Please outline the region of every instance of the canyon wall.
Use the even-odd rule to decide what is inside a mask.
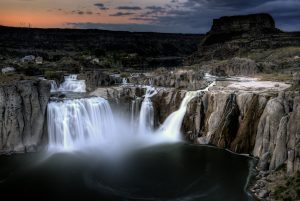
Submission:
[[[43,145],[43,141],[47,135],[45,122],[46,116],[46,110],[50,94],[50,86],[48,82],[43,80],[34,81],[29,80],[21,81],[0,86],[0,152],[13,152],[36,151]]]
[[[141,74],[134,76],[128,77],[129,84],[130,83],[131,83],[135,85],[153,85],[159,87],[164,87],[180,89],[193,90],[198,90],[207,86],[207,81],[203,79],[204,75],[204,71],[199,71],[195,69],[191,70],[179,69],[172,71],[168,70],[164,68],[159,68],[161,69],[158,69],[152,73],[148,73],[147,75],[143,74]]]
[[[277,95],[269,93],[241,92],[216,92],[212,91],[207,93],[202,96],[195,99],[190,103],[184,121],[183,130],[186,138],[196,143],[207,143],[215,145],[219,147],[229,149],[234,152],[239,153],[247,153],[261,159],[257,167],[262,170],[273,170],[285,163],[287,164],[287,171],[291,173],[300,170],[300,155],[299,151],[300,146],[299,135],[300,125],[299,127],[300,113],[300,92],[281,92]]]
[[[279,92],[257,92],[247,91],[241,92],[227,90],[224,91],[212,90],[207,92],[203,92],[189,103],[183,123],[182,129],[185,139],[193,143],[202,144],[210,144],[239,153],[249,154],[261,159],[257,167],[262,170],[274,170],[284,163],[287,164],[287,171],[291,173],[300,170],[300,142],[299,135],[300,127],[299,123],[300,117],[300,92],[293,91]],[[187,91],[176,89],[160,89],[157,94],[151,97],[155,113],[155,127],[160,126],[170,114],[178,109]],[[113,102],[123,105],[123,111],[129,113],[132,111],[131,105],[132,101],[143,96],[145,89],[133,87],[120,87],[112,89],[99,89],[94,95],[104,96]]]
[[[299,135],[300,127],[299,123],[300,115],[300,92],[293,91],[279,92],[264,92],[221,90],[213,89],[207,92],[202,92],[189,103],[183,123],[182,128],[185,139],[193,143],[202,144],[210,144],[239,153],[246,153],[261,158],[258,167],[262,170],[274,170],[285,162],[287,165],[287,171],[292,173],[300,169],[300,145]],[[47,142],[46,115],[46,110],[50,95],[50,87],[47,81],[41,80],[37,81],[21,81],[14,84],[1,85],[0,90],[0,152],[13,152],[36,151],[44,148]],[[131,115],[140,105],[146,90],[135,86],[117,87],[99,88],[89,95],[100,96],[109,100],[113,109],[121,114]],[[170,114],[178,109],[187,91],[173,88],[158,88],[158,93],[151,98],[153,103],[155,115],[155,128],[159,127]]]

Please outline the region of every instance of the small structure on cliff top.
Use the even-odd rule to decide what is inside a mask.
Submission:
[[[33,55],[28,55],[24,57],[21,59],[21,62],[34,62],[36,57]]]
[[[5,67],[1,69],[2,74],[14,73],[15,72],[15,68],[11,67]]]
[[[38,57],[37,56],[35,60],[36,64],[43,64],[43,58],[39,56]]]

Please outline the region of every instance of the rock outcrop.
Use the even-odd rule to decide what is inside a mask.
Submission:
[[[260,69],[258,65],[254,60],[247,58],[246,58],[235,57],[230,59],[221,61],[213,61],[207,62],[201,66],[201,69],[205,70],[211,74],[213,75],[222,76],[242,76],[240,75],[247,76],[252,76],[260,72]]]
[[[194,90],[198,90],[206,87],[208,84],[204,79],[203,81],[204,74],[202,71],[186,70],[179,70],[171,71],[171,72],[165,69],[157,69],[154,73],[148,74],[139,74],[134,76],[128,77],[128,80],[130,84],[139,85],[151,85],[149,84],[159,87],[169,87],[179,89]]]
[[[86,80],[86,83],[87,91],[92,91],[96,89],[98,87],[104,87],[113,86],[117,84],[121,84],[122,83],[122,79],[121,77],[117,77],[109,73],[101,71],[88,71],[84,73],[79,75],[78,79],[82,80]]]
[[[259,14],[242,15],[238,16],[229,16],[231,17],[226,16],[216,19],[213,20],[213,24],[211,29],[208,34],[217,34],[232,33],[237,32],[241,33],[250,32],[261,32],[265,33],[270,32],[276,32],[280,31],[275,28],[275,22],[271,15],[266,13],[263,13]]]
[[[13,152],[36,151],[42,145],[47,134],[45,124],[47,106],[50,95],[50,85],[47,81],[41,80],[37,81],[25,80],[20,82],[0,86],[0,152]]]
[[[287,172],[294,172],[300,169],[300,157],[299,132],[300,128],[299,124],[300,116],[300,96],[299,92],[282,92],[275,98],[272,94],[264,93],[242,92],[216,92],[212,91],[192,101],[189,106],[185,119],[184,133],[186,134],[187,138],[195,142],[212,144],[222,148],[226,148],[238,153],[245,153],[252,154],[260,159],[259,167],[266,170],[274,170],[283,164],[287,164]]]
[[[238,56],[246,56],[251,52],[278,48],[283,47],[292,46],[296,47],[300,45],[300,32],[290,33],[285,33],[275,28],[274,18],[268,14],[262,14],[256,14],[241,16],[222,17],[214,20],[211,30],[207,33],[200,43],[198,51],[191,56],[187,61],[187,64],[193,64],[214,59],[219,60],[227,59]]]
[[[274,170],[283,164],[287,164],[287,172],[294,172],[300,169],[300,144],[299,135],[300,127],[298,122],[300,119],[300,93],[291,91],[275,93],[266,92],[236,91],[223,91],[213,90],[200,94],[189,103],[183,123],[182,131],[186,139],[195,143],[215,145],[219,147],[228,149],[234,152],[250,154],[261,159],[257,167],[263,170]],[[173,112],[177,110],[187,91],[172,88],[174,89],[162,89],[155,95],[151,98],[155,112],[155,123],[156,127],[162,124],[167,117]],[[113,90],[109,90],[102,88],[92,95],[100,95],[120,103],[127,102],[126,107],[127,112],[131,111],[131,103],[139,96],[141,100],[145,90],[137,87],[120,87]]]
[[[293,74],[293,83],[295,87],[300,87],[300,72],[297,72]]]

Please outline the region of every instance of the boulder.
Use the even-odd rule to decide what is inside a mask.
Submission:
[[[294,86],[300,86],[300,72],[297,72],[293,74],[293,82]]]

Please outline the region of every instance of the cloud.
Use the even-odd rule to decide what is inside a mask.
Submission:
[[[157,17],[166,13],[167,9],[167,4],[166,7],[158,6],[156,6],[152,5],[154,6],[149,6],[145,7],[145,8],[144,12],[138,14],[135,18],[130,18],[133,20],[146,21],[144,22],[148,21],[148,22],[152,21],[154,22]]]
[[[114,8],[120,11],[109,15],[113,17],[124,16],[130,16],[129,20],[133,23],[123,24],[118,24],[84,23],[72,23],[69,25],[79,28],[95,28],[115,30],[138,31],[171,32],[194,33],[206,33],[211,27],[213,19],[224,16],[241,15],[257,13],[270,13],[275,19],[277,27],[286,31],[291,31],[300,30],[300,0],[253,0],[249,1],[243,0],[170,0],[165,4],[149,5],[144,7],[136,6],[119,6]],[[102,10],[110,9],[102,3],[95,4],[95,6]],[[84,13],[87,14],[86,10]]]
[[[110,16],[118,16],[116,17],[121,16],[126,16],[133,15],[136,13],[128,12],[116,12],[118,13],[110,14]]]
[[[142,10],[142,8],[138,6],[120,6],[115,9],[122,10]]]
[[[155,18],[151,18],[141,17],[132,17],[134,18],[130,18],[130,20],[139,21],[147,21],[151,22],[155,21]]]
[[[150,10],[144,14],[148,15],[161,13],[165,13],[166,9],[166,8],[159,6],[148,6],[144,9]]]
[[[165,11],[164,15],[158,16],[155,17],[155,23],[162,25],[171,25],[175,27],[179,27],[188,25],[193,32],[194,33],[204,33],[210,30],[212,19],[223,16],[242,15],[263,12],[270,13],[275,19],[279,28],[287,31],[300,30],[300,16],[299,12],[300,8],[300,0],[253,0],[249,1],[237,0],[188,0],[183,3],[177,1],[173,3],[178,6],[176,7]]]
[[[69,13],[71,14],[84,15],[91,15],[94,13],[91,11],[86,11],[78,10],[74,10],[70,12],[64,11],[64,13],[70,14]]]
[[[96,6],[98,9],[102,10],[106,10],[110,9],[103,4],[103,3],[95,3],[94,6]]]

